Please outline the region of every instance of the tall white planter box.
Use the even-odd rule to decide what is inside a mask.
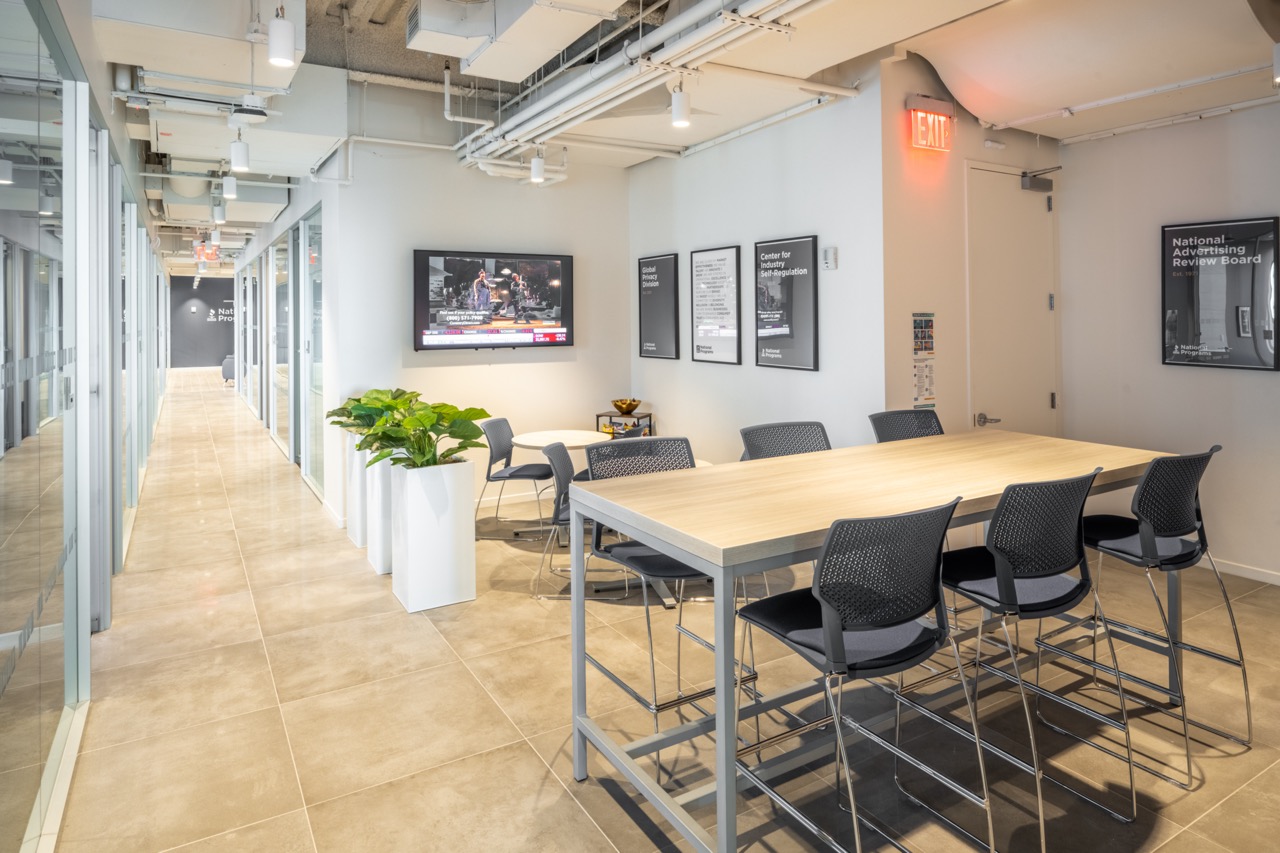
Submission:
[[[474,487],[474,466],[470,461],[418,469],[394,468],[394,487],[397,491],[393,521],[393,592],[408,612],[413,612],[475,599],[476,593],[475,558]]]
[[[367,491],[366,478],[366,466],[370,457],[369,451],[355,450],[360,437],[349,431],[346,435],[348,468],[347,475],[346,502],[346,527],[350,541],[357,547],[362,548],[366,546],[367,532],[366,515]]]
[[[366,505],[367,531],[367,559],[377,574],[385,574],[392,571],[393,503],[393,471],[399,470],[385,460],[367,469],[366,485],[367,489]]]

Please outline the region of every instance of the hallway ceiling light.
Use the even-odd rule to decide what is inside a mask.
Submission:
[[[530,167],[530,177],[529,179],[531,183],[539,184],[545,182],[545,161],[542,149],[538,149],[535,157],[531,160]]]
[[[226,204],[220,200],[215,200],[212,209],[212,217],[215,224],[224,224],[226,221]]]
[[[221,236],[221,230],[216,228],[210,231],[210,235],[209,242],[215,246],[220,246],[222,241]]]
[[[4,159],[0,159],[0,185],[13,185],[13,162]]]
[[[236,140],[230,143],[230,167],[233,172],[248,172],[250,167],[250,159],[248,143],[243,141],[241,131],[237,129],[237,136]]]
[[[37,213],[41,216],[52,216],[55,212],[55,207],[56,199],[52,196],[41,193],[38,199],[38,208]]]
[[[683,89],[683,80],[681,80],[672,91],[671,100],[672,127],[683,128],[690,126],[690,102],[689,95]]]
[[[282,3],[277,9],[275,16],[270,22],[268,32],[268,48],[269,62],[274,66],[286,68],[292,68],[295,64],[295,25],[285,17],[284,7]]]
[[[225,175],[222,180],[222,193],[224,199],[233,200],[237,198],[237,178],[233,175]]]

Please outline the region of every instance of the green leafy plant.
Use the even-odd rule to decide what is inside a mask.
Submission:
[[[450,404],[440,403],[427,404],[416,400],[387,410],[365,433],[356,449],[372,451],[369,466],[388,458],[392,464],[408,468],[420,468],[462,461],[457,455],[467,449],[488,447],[478,440],[484,433],[476,421],[490,416],[486,410],[479,408],[460,409]],[[445,438],[455,442],[442,451],[440,444]]]
[[[403,409],[417,402],[420,396],[419,392],[412,392],[397,388],[393,390],[370,389],[358,397],[350,397],[342,406],[326,412],[326,417],[333,419],[329,423],[360,435],[364,435],[384,416],[391,412]]]

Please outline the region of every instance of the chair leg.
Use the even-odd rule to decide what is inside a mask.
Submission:
[[[1046,830],[1044,814],[1043,781],[1043,772],[1035,733],[1034,718],[1031,706],[1017,660],[1017,653],[1012,635],[1009,629],[1007,616],[1001,615],[1001,626],[1005,637],[1006,645],[1009,650],[1013,674],[1019,693],[1027,725],[1037,800],[1037,814],[1041,852],[1046,853],[1047,849]]]
[[[839,685],[843,678],[838,674],[827,674],[824,678],[824,687],[828,705],[832,712],[833,728],[837,749],[837,771],[843,768],[844,783],[848,796],[848,810],[851,816],[851,823],[854,835],[856,853],[862,853],[862,844],[851,771],[842,729],[841,704],[840,699],[842,692]],[[837,685],[833,692],[832,685],[833,680]],[[837,783],[837,792],[840,786],[838,778]]]
[[[1170,663],[1170,674],[1177,684],[1170,684],[1170,691],[1176,694],[1177,710],[1175,716],[1180,720],[1183,734],[1186,766],[1186,783],[1181,782],[1157,771],[1152,772],[1169,782],[1189,790],[1193,781],[1188,719],[1186,706],[1187,700],[1183,671],[1176,648],[1169,639],[1171,636],[1165,608],[1154,582],[1150,567],[1145,567],[1144,572],[1155,602],[1164,636],[1168,644],[1168,656]]]
[[[1137,816],[1137,801],[1135,779],[1135,764],[1133,756],[1132,740],[1128,722],[1127,707],[1118,657],[1110,630],[1105,628],[1106,618],[1096,586],[1093,592],[1095,612],[1102,621],[1107,644],[1116,675],[1115,687],[1119,705],[1125,740],[1125,745],[1128,762],[1129,784],[1131,805],[1130,820],[1135,820]],[[1097,677],[1097,668],[1094,672],[1095,682]]]
[[[1241,745],[1251,745],[1253,734],[1253,723],[1250,693],[1248,684],[1247,671],[1242,645],[1234,612],[1222,577],[1211,554],[1206,549],[1206,554],[1220,590],[1230,621],[1237,652],[1237,657],[1241,673],[1246,714],[1246,736]]]
[[[953,637],[948,636],[949,641],[957,667],[957,674],[965,697],[971,724],[979,770],[988,836],[988,853],[996,853],[992,808],[983,752],[982,742],[978,726],[976,689],[971,699],[964,674],[964,667],[958,645]]]

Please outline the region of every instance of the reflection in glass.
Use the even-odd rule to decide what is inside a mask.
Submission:
[[[305,427],[308,431],[307,456],[303,463],[303,473],[323,495],[324,419],[325,408],[323,398],[323,289],[322,282],[323,264],[321,210],[317,210],[305,219],[303,224],[304,240],[302,269],[305,282],[304,301],[307,307],[305,340],[309,351],[302,356],[307,360],[305,407]]]
[[[290,351],[290,321],[291,265],[289,235],[285,233],[274,243],[271,250],[272,275],[271,324],[270,352],[272,357],[271,366],[271,428],[274,435],[288,455],[290,418],[289,405],[291,378]]]

